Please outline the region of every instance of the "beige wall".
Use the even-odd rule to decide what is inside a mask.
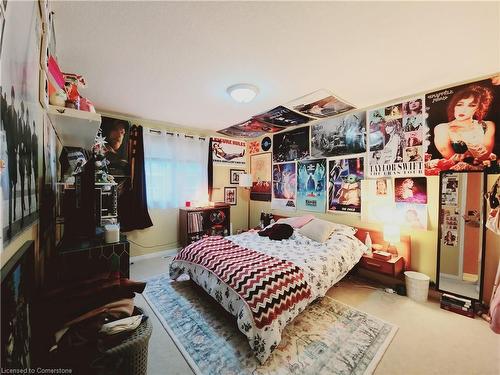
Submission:
[[[126,233],[128,238],[131,243],[131,256],[138,256],[179,247],[179,219],[178,209],[150,209],[149,212],[154,226],[143,230],[138,230]],[[133,124],[152,128],[202,136],[221,136],[214,132],[199,129],[182,127],[172,124],[156,121],[147,120],[130,117],[121,114],[101,112],[102,115],[128,120]],[[246,228],[247,222],[247,212],[249,192],[242,188],[237,188],[237,205],[231,207],[231,219],[234,233],[238,229]],[[218,166],[214,166],[214,186],[213,201],[223,201],[224,186],[238,186],[229,184],[229,172],[231,168],[245,169],[245,166],[232,167]]]
[[[500,261],[500,235],[498,235],[487,229],[485,239],[486,243],[485,254],[484,277],[483,286],[483,302],[489,303],[490,300],[498,265]],[[487,191],[490,191],[497,178],[500,176],[499,174],[487,176]],[[488,202],[485,208],[488,215],[490,207]]]

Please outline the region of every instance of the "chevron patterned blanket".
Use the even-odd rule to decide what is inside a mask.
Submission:
[[[306,281],[302,270],[291,262],[273,257],[250,249],[244,248],[220,236],[212,236],[194,243],[181,250],[172,262],[181,261],[197,265],[209,271],[232,289],[245,301],[252,313],[255,326],[260,329],[269,325],[282,314],[300,302],[311,298],[311,289]]]

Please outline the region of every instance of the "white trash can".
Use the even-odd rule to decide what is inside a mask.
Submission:
[[[427,301],[430,277],[424,274],[418,272],[410,271],[405,271],[404,273],[405,275],[406,291],[409,298],[418,302],[423,302]]]

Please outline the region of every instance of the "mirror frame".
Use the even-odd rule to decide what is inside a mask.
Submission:
[[[447,293],[475,301],[482,302],[484,277],[485,259],[485,253],[486,243],[485,239],[486,233],[486,227],[485,223],[486,217],[486,202],[484,194],[487,187],[487,176],[488,174],[486,170],[466,171],[455,171],[447,170],[445,171],[441,171],[439,175],[438,218],[437,256],[436,285],[436,290],[437,290],[443,293]],[[456,293],[440,289],[439,284],[441,247],[442,227],[442,206],[441,202],[442,194],[442,177],[448,174],[461,174],[464,173],[483,173],[483,186],[481,196],[482,203],[481,216],[482,239],[481,248],[481,261],[480,272],[479,291],[479,295],[477,299],[468,296],[464,296]]]

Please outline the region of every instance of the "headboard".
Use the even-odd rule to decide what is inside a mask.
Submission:
[[[408,235],[401,235],[400,240],[396,245],[398,251],[398,255],[401,255],[404,259],[405,263],[404,270],[411,270],[411,237]],[[355,235],[360,241],[364,243],[366,238],[366,234],[369,233],[373,244],[380,244],[387,248],[388,243],[384,241],[383,232],[381,231],[358,227],[354,227],[358,230]],[[277,220],[283,218],[287,218],[288,216],[279,215],[273,214],[273,217]]]

